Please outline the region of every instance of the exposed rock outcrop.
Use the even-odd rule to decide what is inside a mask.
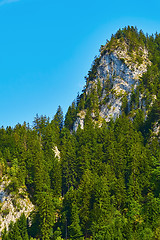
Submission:
[[[53,151],[54,151],[55,157],[57,157],[60,162],[61,156],[60,155],[60,151],[59,151],[57,146],[54,146]]]
[[[90,94],[93,88],[97,88],[98,82],[100,83],[102,89],[101,94],[99,97],[99,115],[103,118],[108,122],[111,118],[115,119],[121,114],[122,102],[123,97],[126,96],[129,103],[130,101],[131,93],[136,89],[139,84],[139,81],[143,73],[147,72],[147,66],[151,64],[148,58],[148,53],[147,49],[143,48],[139,48],[139,52],[142,54],[140,58],[141,62],[136,62],[136,53],[133,53],[132,59],[129,55],[127,51],[127,46],[124,42],[124,45],[119,47],[112,52],[106,51],[105,53],[101,54],[99,64],[97,68],[97,76],[93,80],[88,82],[85,90],[86,96]],[[77,119],[74,124],[73,130],[76,131],[79,125],[83,130],[84,124],[85,115],[80,113],[77,114]],[[109,84],[109,88],[105,87]]]
[[[0,206],[1,210],[0,211],[0,237],[2,233],[2,232],[6,226],[7,231],[10,223],[12,222],[16,222],[17,219],[20,218],[21,214],[24,213],[27,218],[34,209],[34,206],[30,200],[27,194],[26,189],[19,189],[19,191],[18,193],[13,195],[7,191],[7,186],[9,185],[10,181],[6,176],[4,176],[0,185],[0,202],[1,200]]]

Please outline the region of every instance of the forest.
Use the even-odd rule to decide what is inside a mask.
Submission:
[[[94,109],[97,114],[97,122],[100,104],[101,87],[97,84],[97,88],[92,93],[87,95],[85,89],[77,97],[69,107],[65,117],[60,105],[52,120],[46,116],[35,115],[32,127],[25,122],[14,127],[0,128],[0,168],[1,178],[6,175],[11,181],[8,187],[7,191],[13,194],[17,194],[19,188],[26,186],[28,194],[35,208],[30,217],[30,222],[23,213],[15,223],[11,222],[8,232],[4,229],[1,240],[60,240],[64,239],[97,240],[160,240],[160,134],[155,134],[155,125],[160,124],[160,33],[149,36],[133,27],[126,27],[117,31],[107,43],[107,47],[100,47],[102,56],[106,51],[112,52],[117,43],[125,41],[128,46],[128,50],[131,56],[141,46],[145,46],[148,50],[151,64],[143,75],[137,88],[132,94],[130,106],[125,97],[122,106],[122,113],[115,121],[111,119],[108,123],[103,119],[100,126],[93,121],[91,114]],[[94,59],[94,61],[86,79],[86,85],[96,77],[100,56]],[[86,111],[83,130],[79,125],[77,131],[73,131],[73,126],[78,114],[82,109]],[[139,106],[139,98],[143,93],[145,109]],[[155,101],[151,105],[151,95],[156,95]],[[57,148],[58,154],[55,154]]]

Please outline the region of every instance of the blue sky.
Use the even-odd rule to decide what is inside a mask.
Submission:
[[[131,1],[83,0],[79,1],[67,0],[56,1],[54,0],[0,0],[0,125],[5,127],[9,125],[13,127],[18,123],[29,122],[31,125],[36,113],[49,116],[52,120],[59,104],[66,113],[68,107],[76,97],[78,92],[81,92],[85,84],[84,77],[90,68],[95,55],[97,55],[101,44],[105,44],[106,39],[110,39],[112,33],[114,34],[118,29],[128,25],[136,26],[149,34],[157,32],[160,33],[160,0],[146,1]]]

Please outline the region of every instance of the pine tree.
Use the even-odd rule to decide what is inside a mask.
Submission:
[[[21,236],[23,240],[29,240],[27,229],[27,220],[24,213],[23,213],[18,221],[17,225],[18,224],[19,231]]]
[[[74,129],[73,128],[73,125],[76,120],[77,114],[76,105],[74,101],[70,107],[69,107],[65,117],[65,121],[64,123],[65,127],[69,129],[70,130]]]
[[[84,235],[87,236],[89,232],[90,228],[90,209],[91,193],[93,186],[92,174],[88,168],[84,173],[82,177],[81,182],[79,186],[77,195],[79,200],[79,204],[81,207],[79,213],[79,215],[81,223],[81,227]]]
[[[68,225],[68,232],[71,239],[74,238],[72,239],[79,238],[77,239],[82,239],[82,233],[80,225],[80,221],[79,217],[78,208],[75,202],[72,203],[71,212],[71,223],[69,227]]]
[[[66,192],[72,186],[76,186],[77,171],[76,173],[77,168],[76,149],[76,144],[74,135],[71,134],[68,129],[64,129],[63,133],[62,131],[63,136],[62,143],[62,152],[61,150],[62,158],[62,177],[63,191]]]
[[[63,127],[63,112],[61,107],[59,106],[55,115],[54,116],[53,120],[51,122],[51,128],[53,129],[54,135],[54,141],[57,146],[60,146],[60,133]]]
[[[15,224],[11,223],[9,229],[10,227],[10,230],[8,234],[8,240],[23,240],[20,234],[19,227],[18,229],[18,225],[16,222]]]

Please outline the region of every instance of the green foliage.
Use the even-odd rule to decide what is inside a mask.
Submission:
[[[139,51],[137,61],[141,63],[142,50],[139,49],[147,46],[152,64],[141,78],[138,88],[131,95],[131,103],[129,107],[127,95],[122,98],[122,115],[114,121],[112,119],[108,124],[104,121],[100,127],[93,123],[99,120],[99,113],[102,88],[100,80],[89,88],[89,94],[84,90],[82,94],[77,96],[77,101],[72,103],[67,112],[63,127],[63,114],[60,105],[52,121],[45,116],[36,116],[33,123],[33,127],[29,128],[26,123],[22,125],[18,124],[13,129],[9,127],[0,129],[0,175],[7,174],[10,180],[8,191],[12,193],[18,193],[19,188],[25,186],[35,206],[35,210],[32,214],[30,225],[27,225],[27,220],[24,213],[16,223],[11,223],[8,234],[5,229],[2,235],[3,240],[39,239],[43,240],[78,239],[86,239],[105,240],[120,239],[135,240],[159,239],[160,233],[160,154],[159,135],[154,134],[154,126],[160,122],[160,53],[160,35],[146,36],[135,28],[128,27],[118,31],[102,49],[101,56],[106,51],[112,51],[119,44],[126,43],[128,54],[132,56],[134,52]],[[100,62],[100,57],[96,57],[86,80],[86,86],[97,78],[97,68]],[[72,132],[74,122],[82,109],[85,114],[84,129],[78,128],[77,132]],[[104,84],[105,90],[108,92],[113,88],[108,76]],[[60,151],[60,156],[56,158],[55,148]],[[7,209],[1,213],[6,216],[9,213]],[[105,96],[104,105],[107,101],[108,95]]]
[[[3,232],[2,236],[2,240],[21,240],[26,239],[24,240],[29,240],[28,235],[27,231],[26,234],[24,233],[25,235],[22,236],[25,238],[22,238],[21,233],[21,225],[19,229],[19,227],[17,221],[14,225],[12,221],[9,227],[9,231],[8,235],[6,231]]]
[[[121,108],[123,112],[127,115],[128,113],[128,101],[127,96],[124,96],[122,99],[122,104]]]
[[[55,123],[55,124],[59,130],[60,132],[62,130],[63,126],[63,112],[61,106],[59,106],[53,120]]]
[[[21,236],[23,240],[29,240],[29,238],[27,228],[28,227],[27,224],[27,220],[24,214],[24,212],[18,220],[17,223],[19,230]]]
[[[76,120],[77,115],[77,111],[76,106],[74,101],[70,107],[69,107],[65,117],[65,124],[64,122],[65,127],[69,129],[70,130],[74,129],[73,128],[73,125]]]
[[[95,58],[92,64],[91,69],[88,73],[88,78],[87,76],[86,80],[88,84],[88,81],[92,81],[94,78],[95,80],[95,78],[97,75],[97,68],[99,64],[100,60],[100,57],[95,56]]]

